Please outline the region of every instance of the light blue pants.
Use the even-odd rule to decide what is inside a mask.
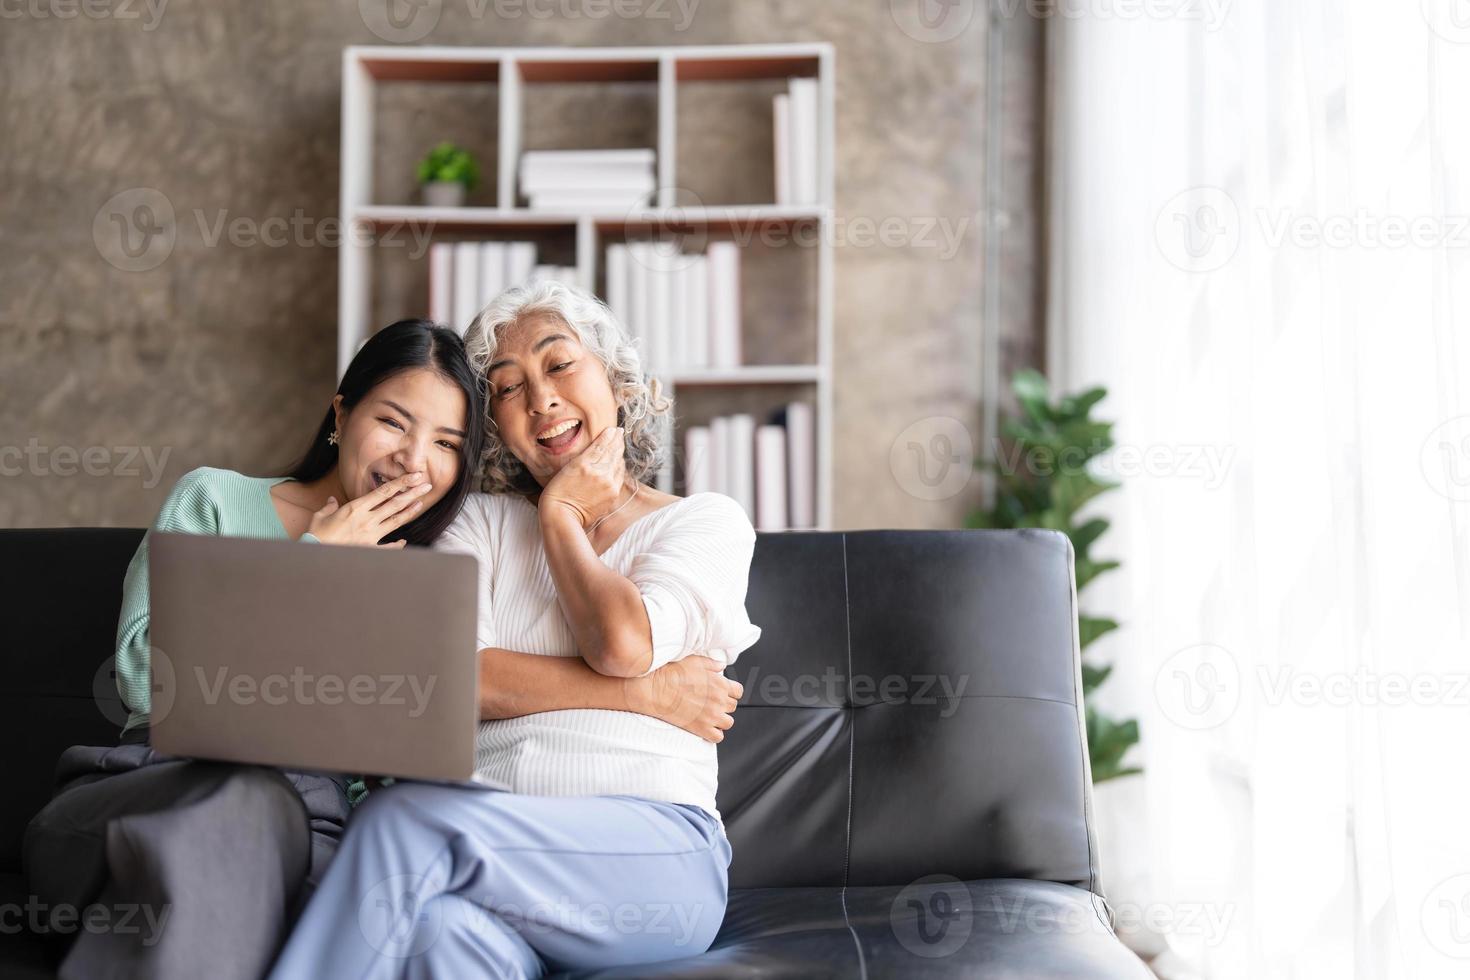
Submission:
[[[714,817],[699,807],[620,796],[572,797],[531,796],[481,788],[400,782],[374,793],[351,817],[340,849],[272,970],[274,978],[538,978],[549,970],[644,963],[697,955],[709,949],[726,909],[730,846]]]

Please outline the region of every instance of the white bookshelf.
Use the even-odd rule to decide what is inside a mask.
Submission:
[[[563,229],[574,237],[576,274],[583,288],[594,289],[608,233],[669,222],[715,230],[751,225],[803,227],[816,241],[815,363],[676,370],[660,378],[676,392],[706,386],[811,385],[816,413],[816,515],[818,529],[831,528],[832,466],[833,263],[831,226],[834,195],[834,51],[828,43],[792,44],[598,48],[519,48],[355,46],[344,49],[342,98],[341,215],[354,230],[404,227],[442,229],[448,232]],[[678,207],[677,108],[679,82],[778,79],[810,76],[818,81],[818,205],[751,205]],[[656,205],[636,213],[585,211],[547,212],[517,206],[516,179],[522,144],[522,109],[525,87],[548,82],[610,83],[643,80],[657,85]],[[496,207],[436,208],[372,201],[375,104],[378,86],[398,81],[497,83],[498,91]],[[375,235],[346,234],[339,256],[338,372],[342,371],[376,324],[370,322]],[[672,486],[671,470],[660,476],[662,487]]]

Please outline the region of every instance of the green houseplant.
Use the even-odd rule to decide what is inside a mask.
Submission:
[[[1079,519],[1079,510],[1100,494],[1117,487],[1117,483],[1098,478],[1088,464],[1113,447],[1112,423],[1091,418],[1092,409],[1107,395],[1103,387],[1053,399],[1046,378],[1032,369],[1017,373],[1011,383],[1022,413],[1004,421],[996,459],[977,462],[977,467],[994,472],[996,491],[993,507],[974,511],[966,522],[971,528],[1045,528],[1065,532],[1073,545],[1078,593],[1100,575],[1119,567],[1118,561],[1093,559],[1090,549],[1110,524],[1100,517]],[[1142,771],[1122,764],[1124,755],[1139,740],[1137,720],[1116,720],[1093,708],[1091,695],[1107,678],[1112,668],[1089,662],[1085,649],[1096,640],[1120,625],[1113,619],[1083,614],[1079,615],[1080,644],[1083,650],[1083,693],[1093,781],[1097,783]]]
[[[474,187],[479,178],[478,167],[472,155],[450,142],[441,142],[418,164],[417,175],[423,190],[425,202],[428,206],[455,207],[463,205],[466,192]]]

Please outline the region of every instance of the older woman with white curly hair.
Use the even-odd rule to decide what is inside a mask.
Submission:
[[[717,748],[741,690],[720,671],[761,636],[746,614],[745,598],[755,533],[738,503],[716,492],[674,497],[647,485],[666,457],[672,403],[642,371],[637,350],[606,306],[576,288],[547,281],[506,291],[478,316],[466,336],[467,353],[488,387],[485,493],[473,495],[436,547],[474,555],[479,562],[482,694],[522,656],[543,656],[631,683],[674,661],[704,657],[703,692],[680,725],[633,705],[487,713],[477,737],[476,788],[405,782],[374,793],[353,817],[338,856],[276,966],[275,976],[452,976],[541,977],[546,971],[650,962],[700,954],[710,946],[724,916],[731,851],[716,804]]]

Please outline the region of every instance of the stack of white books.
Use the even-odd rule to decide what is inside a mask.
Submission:
[[[740,249],[734,242],[711,242],[704,254],[684,254],[668,243],[632,242],[609,245],[606,254],[606,303],[634,338],[649,374],[664,375],[688,369],[739,367],[742,361],[741,318]]]
[[[775,95],[773,105],[776,204],[781,205],[806,205],[819,204],[818,154],[818,84],[816,78],[790,78],[788,92]]]
[[[530,242],[459,242],[433,244],[430,251],[430,318],[436,322],[451,325],[463,334],[481,310],[503,290],[529,282],[536,267],[536,245]]]
[[[533,151],[522,154],[519,169],[520,189],[534,211],[624,211],[648,207],[656,185],[654,149],[615,149],[607,150]]]
[[[689,427],[684,436],[685,495],[708,491],[726,494],[742,505],[757,531],[774,531],[815,527],[815,481],[816,463],[814,408],[805,402],[793,402],[776,412],[768,424],[757,425],[753,416],[745,413],[716,417],[706,426]]]

